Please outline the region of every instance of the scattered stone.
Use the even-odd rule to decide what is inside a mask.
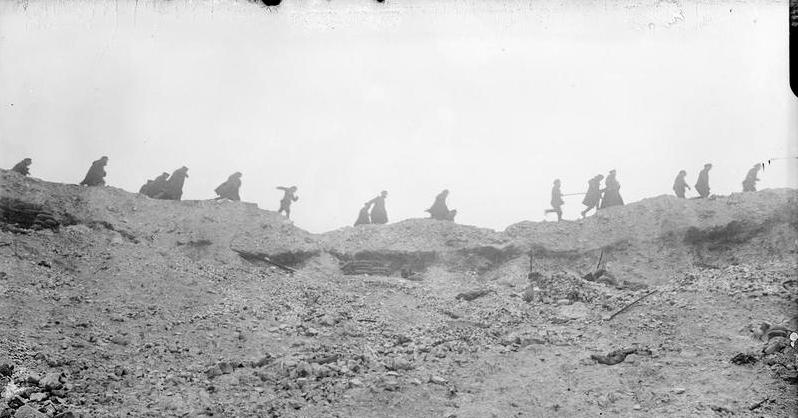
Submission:
[[[125,346],[129,345],[130,341],[126,337],[119,335],[115,335],[110,338],[111,342],[118,345]]]
[[[272,355],[267,353],[267,354],[262,357],[258,360],[254,362],[253,363],[253,367],[262,367],[267,365],[273,362],[275,360],[274,359]]]
[[[386,391],[395,391],[399,390],[400,386],[399,381],[393,376],[385,376],[380,378],[378,385],[380,388]]]
[[[336,325],[338,321],[337,320],[336,318],[330,315],[325,315],[319,320],[320,325],[324,326],[328,326],[330,327]]]
[[[14,418],[46,418],[46,415],[27,405],[23,405],[17,409],[15,415],[14,413]]]
[[[233,373],[234,369],[234,365],[228,362],[220,362],[219,364],[218,362],[218,367],[222,374],[228,374]]]
[[[790,346],[790,341],[785,337],[776,337],[769,340],[768,345],[764,348],[763,352],[767,355],[780,352],[785,348]]]
[[[539,289],[534,286],[530,285],[526,287],[521,296],[522,300],[523,300],[528,303],[532,302],[538,299],[538,295]]]
[[[490,289],[477,289],[479,290],[474,290],[460,293],[456,295],[455,299],[460,300],[471,301],[484,296],[491,293],[495,293],[495,291]]]
[[[48,394],[45,392],[37,392],[29,395],[29,399],[30,401],[39,402],[46,400],[48,398]]]
[[[26,403],[26,400],[24,399],[20,396],[14,396],[9,400],[8,400],[7,404],[10,408],[17,409],[22,406]]]
[[[63,385],[64,377],[63,373],[54,372],[47,374],[44,378],[40,380],[39,385],[44,388],[51,391],[61,389]]]
[[[731,359],[731,363],[738,365],[752,364],[758,361],[757,357],[751,354],[745,353],[739,353]]]
[[[205,375],[210,379],[212,379],[222,375],[222,372],[218,365],[214,365],[205,371]]]
[[[574,320],[584,319],[588,317],[591,313],[591,309],[584,303],[580,302],[576,302],[570,305],[563,305],[559,307],[559,314],[563,317]]]
[[[441,385],[445,385],[449,381],[439,376],[433,375],[427,380],[431,383]]]
[[[10,377],[13,373],[14,369],[14,365],[12,364],[3,364],[1,365],[0,366],[0,376],[6,376]]]
[[[413,366],[408,360],[398,357],[388,360],[385,365],[387,369],[392,370],[412,370]]]
[[[122,377],[128,374],[128,372],[124,367],[120,365],[116,365],[114,369],[114,374],[119,377]]]

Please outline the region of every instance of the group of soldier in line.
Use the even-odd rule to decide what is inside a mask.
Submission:
[[[601,173],[588,181],[588,189],[582,203],[586,207],[580,214],[584,218],[589,211],[595,209],[596,211],[609,207],[623,205],[623,200],[620,194],[620,185],[616,177],[616,170],[611,170],[606,178]],[[564,204],[563,195],[560,189],[561,185],[560,179],[555,179],[551,194],[551,209],[544,210],[544,215],[556,212],[559,222],[562,218],[562,208]],[[699,173],[697,181],[694,186],[699,198],[706,198],[710,195],[709,174],[713,164],[707,163]],[[764,163],[756,163],[748,172],[742,183],[743,192],[749,192],[756,191],[756,184],[759,180],[758,173],[763,167]],[[687,174],[685,170],[681,170],[675,178],[672,189],[677,197],[685,199],[685,191],[691,189],[685,178]],[[603,179],[605,183],[603,189],[599,186]]]
[[[584,195],[582,203],[586,208],[581,213],[583,218],[591,211],[624,204],[620,191],[620,184],[616,177],[616,170],[611,170],[606,178],[600,174],[590,179],[586,193],[575,193],[570,195]],[[181,200],[183,186],[188,175],[188,167],[182,166],[170,174],[165,172],[153,179],[148,181],[140,188],[139,193],[154,199]],[[364,203],[354,224],[356,226],[367,224],[388,224],[386,205],[387,191],[382,191],[378,196]],[[227,199],[240,202],[241,172],[235,172],[214,190],[217,195],[216,199]],[[458,211],[449,209],[446,202],[449,191],[444,190],[436,196],[431,207],[427,211],[432,219],[453,221]],[[105,186],[105,168],[108,162],[108,157],[104,156],[93,162],[81,184],[87,186]],[[563,197],[569,195],[561,193],[561,180],[555,179],[551,194],[551,209],[546,209],[543,214],[556,213],[558,221],[562,220],[562,207],[565,203]],[[290,218],[291,204],[298,200],[296,186],[280,186],[276,188],[284,192],[277,212]],[[700,172],[694,187],[700,198],[706,198],[710,195],[709,174],[713,164],[707,163]],[[763,163],[757,163],[750,169],[742,183],[744,192],[756,191],[757,174],[763,167]],[[687,174],[685,170],[681,170],[674,179],[673,190],[677,197],[685,199],[685,191],[691,189],[685,179]],[[27,177],[32,162],[31,158],[26,158],[13,166],[12,170]],[[603,179],[605,188],[600,188]]]

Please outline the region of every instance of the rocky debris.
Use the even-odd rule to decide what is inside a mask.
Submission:
[[[591,302],[597,299],[601,292],[597,286],[599,285],[586,281],[570,273],[564,272],[557,272],[553,274],[546,274],[536,271],[531,271],[528,278],[530,288],[529,295],[523,297],[546,303],[554,303],[558,300],[567,299],[572,301]]]
[[[732,357],[730,361],[734,364],[739,365],[752,364],[757,362],[758,360],[757,356],[749,353],[739,353]]]
[[[455,299],[459,300],[472,301],[476,299],[487,295],[491,293],[496,293],[496,291],[491,289],[478,289],[474,290],[458,293],[455,298]]]
[[[40,412],[28,405],[23,405],[17,409],[14,415],[15,418],[44,418],[48,416]]]
[[[50,372],[40,379],[38,374],[24,367],[16,367],[10,364],[6,364],[0,370],[11,373],[0,379],[0,384],[4,386],[0,392],[3,405],[7,405],[14,417],[42,417],[65,416],[70,413],[68,404],[65,399],[68,395],[69,387],[62,372]]]
[[[39,385],[44,388],[50,391],[61,389],[63,385],[65,378],[63,373],[48,373],[44,378],[39,381]]]
[[[624,361],[629,354],[646,355],[650,356],[652,354],[650,350],[637,348],[628,348],[626,349],[621,349],[615,350],[605,355],[594,354],[590,356],[591,359],[601,364],[610,365],[615,365]]]
[[[448,380],[442,377],[435,375],[431,375],[428,380],[428,382],[433,384],[440,385],[444,385],[448,383]]]
[[[530,227],[539,236],[516,235],[424,220],[413,220],[364,232],[344,231],[345,242],[305,233],[281,218],[244,204],[152,201],[110,187],[87,190],[32,181],[24,185],[40,204],[76,213],[82,224],[21,234],[0,233],[0,326],[10,329],[0,340],[0,362],[17,364],[0,382],[8,394],[0,412],[9,416],[23,405],[53,417],[70,410],[93,416],[333,416],[337,414],[430,416],[449,414],[487,416],[508,404],[518,413],[537,415],[628,415],[634,404],[651,416],[707,414],[709,406],[697,404],[693,393],[723,405],[723,400],[701,390],[699,380],[728,375],[734,364],[716,362],[717,348],[727,349],[728,326],[716,316],[728,306],[730,318],[780,318],[790,311],[783,283],[794,278],[794,256],[783,258],[795,233],[786,229],[772,234],[766,229],[725,229],[709,235],[694,234],[688,248],[682,241],[683,227],[725,224],[748,209],[764,217],[784,208],[777,193],[766,192],[762,206],[755,199],[730,197],[707,202],[660,199],[641,206],[662,211],[644,212],[634,204],[582,221]],[[621,372],[647,373],[667,366],[674,369],[651,381],[651,398],[639,391],[636,376],[617,380],[616,370],[596,368],[587,380],[562,378],[586,362],[584,348],[625,341],[683,354],[643,361],[629,354]],[[762,334],[754,367],[772,369],[772,380],[762,373],[740,373],[747,385],[760,378],[774,401],[756,410],[764,416],[796,404],[778,393],[795,378],[794,354],[776,331]],[[670,278],[671,250],[683,251],[675,285],[613,322],[596,321],[600,312],[616,310],[643,294],[621,284],[632,279],[660,286],[655,270]],[[337,260],[378,260],[393,271],[423,272],[423,281],[343,276]],[[585,280],[580,273],[593,270],[604,242],[615,246],[606,250],[617,286]],[[723,242],[722,235],[776,249],[767,259],[759,259],[755,248],[708,249],[700,240]],[[643,234],[618,243],[628,233],[615,217],[632,220],[625,212],[653,219]],[[498,289],[496,294],[471,303],[451,297],[463,289]],[[694,217],[712,209],[718,212],[701,219],[671,220],[677,208]],[[12,190],[13,198],[27,198],[20,184],[0,184],[0,191]],[[592,391],[599,387],[617,401],[591,402]],[[51,373],[62,373],[69,379],[51,379],[60,390],[41,386]],[[556,396],[539,407],[524,399],[531,389],[539,399]],[[263,260],[276,254],[290,268],[283,269]],[[106,226],[130,232],[138,241],[120,237]],[[709,364],[713,371],[685,382],[684,373],[702,374]],[[717,384],[739,397],[738,385]],[[482,388],[499,388],[484,402]],[[756,339],[737,338],[730,345],[741,345]],[[39,367],[35,376],[21,365]],[[527,242],[541,245],[526,252]],[[773,221],[774,229],[790,225]]]
[[[14,365],[12,364],[0,364],[0,376],[11,376],[13,373],[14,369]]]

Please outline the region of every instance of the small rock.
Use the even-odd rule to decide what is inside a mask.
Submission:
[[[398,381],[395,377],[391,376],[381,377],[379,384],[379,387],[387,391],[396,391],[399,389],[400,385]]]
[[[233,364],[232,364],[228,362],[220,362],[219,364],[218,362],[218,367],[220,370],[222,374],[229,374],[233,372],[234,370]]]
[[[686,390],[685,388],[677,387],[678,388],[673,388],[673,392],[676,394],[683,394]]]
[[[226,384],[232,386],[236,386],[240,384],[240,382],[239,378],[232,374],[227,374],[218,378],[217,381],[222,384]]]
[[[13,373],[14,369],[14,365],[12,364],[3,364],[1,365],[0,366],[0,376],[8,376],[10,377]]]
[[[43,401],[48,398],[48,394],[44,392],[37,392],[29,395],[29,399],[30,401],[39,402]]]
[[[790,346],[790,342],[787,338],[783,337],[777,337],[770,340],[767,346],[763,351],[766,355],[775,353],[780,352],[785,348]]]
[[[262,357],[258,360],[254,362],[253,363],[253,367],[262,367],[271,363],[274,359],[272,355],[267,353],[267,354]]]
[[[35,373],[31,372],[25,377],[25,378],[24,382],[32,385],[39,385],[39,383],[41,379],[41,377]]]
[[[60,389],[63,385],[63,374],[55,372],[56,373],[51,373],[47,374],[44,378],[40,380],[39,385],[44,388],[50,391]]]
[[[440,376],[433,375],[429,377],[429,382],[435,384],[443,385],[447,383],[448,383],[448,381]]]
[[[26,403],[26,400],[19,396],[15,396],[8,400],[7,405],[11,408],[16,409],[22,406]]]
[[[349,381],[349,385],[352,387],[361,387],[363,386],[363,382],[359,379],[358,378],[354,378],[350,380]]]
[[[122,336],[118,335],[117,335],[110,337],[110,341],[115,344],[125,346],[129,345],[130,341],[126,338]]]
[[[315,336],[319,334],[319,331],[313,328],[309,328],[305,331],[304,335],[307,336],[311,336],[309,337]]]
[[[46,418],[46,415],[39,412],[35,409],[27,405],[23,405],[17,409],[14,415],[15,418]]]
[[[386,367],[390,370],[412,370],[413,366],[408,360],[401,358],[394,358],[387,362],[386,363]]]
[[[329,315],[325,315],[320,319],[319,324],[323,326],[332,326],[336,325],[337,321],[333,316]]]
[[[205,371],[205,375],[210,379],[212,379],[221,375],[222,375],[222,372],[217,364]]]
[[[636,403],[633,407],[633,410],[640,410],[642,409],[641,405],[637,404]]]

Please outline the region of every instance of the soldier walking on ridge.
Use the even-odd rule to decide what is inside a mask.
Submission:
[[[600,188],[600,183],[604,177],[603,175],[599,174],[588,181],[588,189],[582,202],[587,208],[581,212],[581,216],[584,218],[589,211],[594,208],[598,209],[599,204],[601,200],[602,195],[602,191]]]
[[[551,199],[550,203],[553,209],[546,209],[544,212],[544,216],[549,213],[556,213],[558,222],[562,220],[562,210],[561,208],[564,203],[562,197],[562,193],[560,189],[561,185],[560,179],[555,179],[553,185],[551,193]]]
[[[760,169],[762,169],[762,164],[758,163],[753,166],[748,172],[745,178],[742,183],[743,187],[743,192],[756,192],[756,182],[760,181],[757,176]]]
[[[107,164],[108,160],[108,156],[102,156],[101,158],[93,162],[84,179],[80,184],[88,186],[101,186],[105,185],[104,176],[105,178],[106,174],[104,168]]]
[[[388,221],[387,213],[385,205],[385,200],[388,194],[388,191],[382,191],[381,194],[368,202],[367,201],[367,205],[373,205],[371,211],[370,216],[370,220],[372,224],[386,224]]]
[[[279,186],[276,188],[284,191],[284,196],[280,202],[280,206],[278,210],[278,214],[285,212],[286,217],[290,219],[290,209],[292,202],[296,202],[298,200],[298,196],[295,195],[296,191],[298,190],[296,186],[287,187]]]
[[[29,166],[31,165],[32,161],[30,158],[26,158],[21,161],[15,165],[13,166],[12,171],[13,171],[20,174],[24,176],[28,176],[29,174]]]
[[[690,188],[685,179],[686,175],[687,174],[685,170],[681,170],[677,175],[674,181],[673,190],[677,197],[681,198],[685,198],[685,189],[690,189]]]
[[[697,182],[695,185],[695,189],[699,194],[700,198],[707,198],[710,193],[709,178],[708,176],[713,164],[707,163],[701,171],[700,171]]]

